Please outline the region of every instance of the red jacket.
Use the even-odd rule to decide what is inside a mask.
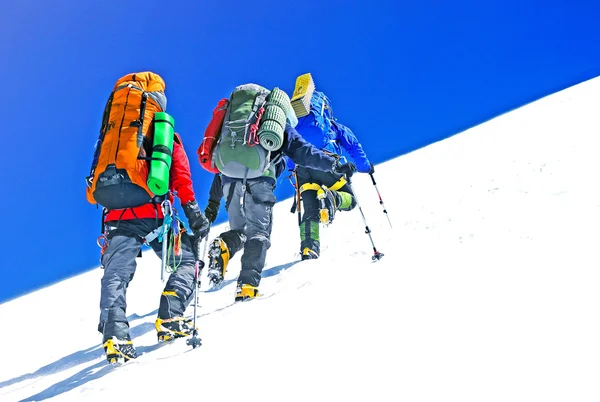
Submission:
[[[191,178],[190,165],[179,134],[175,133],[175,138],[173,146],[173,150],[172,161],[170,170],[169,195],[169,199],[172,204],[174,200],[172,193],[176,193],[182,205],[195,200],[195,196]],[[160,205],[155,206],[152,202],[138,207],[116,210],[111,210],[106,214],[105,221],[110,221],[127,220],[149,218],[163,218],[163,214]]]

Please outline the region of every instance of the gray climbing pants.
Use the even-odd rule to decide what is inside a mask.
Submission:
[[[231,230],[220,235],[228,246],[231,258],[238,251],[243,248],[243,254],[241,260],[241,270],[237,283],[258,286],[261,279],[261,274],[265,264],[267,251],[271,244],[270,239],[273,218],[272,209],[276,201],[274,190],[275,186],[271,182],[259,179],[247,180],[245,190],[241,181],[230,182],[223,185],[223,194],[227,197],[226,206]]]
[[[126,294],[128,286],[134,276],[137,264],[136,259],[139,255],[144,241],[144,237],[163,222],[152,219],[140,219],[106,223],[108,230],[108,245],[101,259],[105,271],[101,280],[100,315],[100,322],[98,328],[105,340],[115,336],[121,339],[130,339],[129,330],[129,325],[126,314]],[[185,233],[181,235],[181,256],[172,256],[167,265],[178,267],[169,277],[160,299],[158,317],[167,318],[182,316],[190,302],[195,284],[195,259],[192,244],[192,238]],[[162,259],[162,244],[156,239],[149,243],[155,253]]]

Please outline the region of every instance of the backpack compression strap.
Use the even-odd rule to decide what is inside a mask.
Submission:
[[[264,112],[264,104],[266,103],[266,99],[267,95],[261,92],[255,98],[253,106],[252,111],[246,122],[247,124],[256,114],[256,121],[250,125],[250,129],[249,134],[246,125],[246,137],[245,139],[248,146],[258,145],[260,142],[257,135],[258,129],[259,124],[261,119]]]

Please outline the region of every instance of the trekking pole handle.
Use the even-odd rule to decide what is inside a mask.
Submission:
[[[376,182],[372,173],[369,173],[369,175],[372,181],[373,185],[376,185]]]
[[[210,233],[210,226],[209,229],[205,237],[205,244],[203,250],[202,259],[203,261],[206,257],[207,252],[208,248],[209,237]]]
[[[204,237],[200,239],[195,239],[194,256],[196,261],[202,261],[205,259],[207,248],[208,241],[210,233],[210,226],[209,229],[205,237]],[[203,242],[204,243],[205,243],[203,248],[201,248]]]
[[[194,251],[194,256],[196,261],[202,261],[201,246],[204,240],[205,239],[197,239],[195,240]]]

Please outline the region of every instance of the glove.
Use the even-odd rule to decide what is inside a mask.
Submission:
[[[194,239],[198,241],[202,239],[207,236],[210,226],[210,222],[202,212],[199,207],[195,200],[182,205],[183,209],[189,225],[193,232]]]
[[[356,167],[354,163],[350,162],[344,163],[345,164],[340,164],[339,160],[336,160],[333,165],[332,168],[332,172],[336,174],[341,174],[345,175],[348,179],[352,177],[352,176],[356,171]]]
[[[207,207],[205,209],[204,214],[211,224],[214,223],[218,215],[219,210],[220,206],[220,202],[219,201],[209,200]]]
[[[374,166],[372,162],[370,162],[370,171],[368,172],[370,175],[374,174],[375,171]]]

